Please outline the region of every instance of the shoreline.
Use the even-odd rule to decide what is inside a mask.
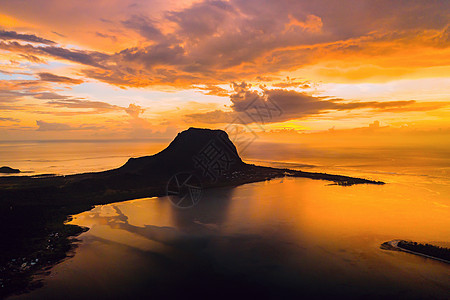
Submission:
[[[0,300],[9,296],[27,293],[43,286],[42,280],[45,276],[49,275],[53,267],[67,259],[74,256],[79,241],[76,237],[90,229],[76,225],[62,224],[60,228],[42,238],[33,238],[28,242],[41,244],[38,247],[29,253],[21,253],[21,255],[17,255],[13,258],[8,258],[6,263],[0,266],[1,273],[0,282]]]
[[[131,171],[125,170],[121,168],[100,172],[84,173],[69,175],[45,176],[6,176],[0,177],[0,205],[16,206],[21,205],[52,205],[56,203],[60,206],[105,204],[137,198],[164,195],[166,185],[171,176],[183,171],[181,167],[170,172],[165,171],[162,173],[155,170],[141,174]],[[284,177],[299,177],[320,180],[331,181],[333,185],[348,186],[360,184],[368,184],[383,185],[385,182],[355,177],[315,172],[306,172],[297,170],[266,167],[243,163],[236,169],[225,170],[215,181],[205,177],[194,171],[190,171],[201,179],[204,188],[210,188],[228,186],[237,186],[242,184],[262,181]]]
[[[399,251],[404,252],[418,256],[420,256],[426,258],[431,259],[448,264],[450,264],[450,261],[437,257],[414,251],[398,246],[398,243],[403,242],[407,242],[407,241],[399,239],[395,239],[387,242],[385,242],[379,247],[384,250]]]

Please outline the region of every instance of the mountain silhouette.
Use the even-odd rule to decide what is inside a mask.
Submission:
[[[195,128],[190,128],[178,134],[168,147],[155,155],[129,159],[123,166],[108,171],[61,176],[20,176],[0,177],[0,205],[14,205],[32,203],[36,203],[48,205],[100,204],[144,197],[165,195],[168,182],[175,174],[186,173],[192,174],[200,180],[204,188],[223,186],[235,186],[246,183],[267,180],[274,178],[288,176],[328,180],[340,185],[365,184],[383,184],[379,182],[358,178],[320,173],[315,173],[258,166],[243,162],[239,155],[235,146],[231,141],[225,131]]]
[[[226,170],[236,169],[240,169],[245,166],[242,160],[239,156],[236,148],[229,138],[226,132],[219,130],[192,128],[177,134],[175,139],[170,143],[168,147],[155,155],[129,159],[127,163],[116,171],[148,175],[155,170],[159,170],[168,176],[180,171],[197,172],[202,168],[200,165],[203,161],[204,167],[214,168],[214,163],[222,165]],[[230,166],[225,166],[225,161],[229,161]]]

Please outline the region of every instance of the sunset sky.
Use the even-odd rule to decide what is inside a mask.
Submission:
[[[362,0],[358,1],[260,0],[200,1],[150,0],[146,1],[116,0],[103,1],[1,0],[0,5],[0,140],[46,139],[130,139],[173,137],[175,133],[191,126],[225,129],[239,122],[241,130],[253,131],[261,136],[285,137],[305,133],[336,132],[365,135],[380,131],[390,135],[439,134],[450,132],[450,1],[416,1]]]

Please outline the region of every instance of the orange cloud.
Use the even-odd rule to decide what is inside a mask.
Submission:
[[[177,9],[160,10],[157,16],[139,14],[133,9],[124,9],[120,15],[116,10],[96,21],[97,26],[92,35],[116,44],[123,47],[111,54],[109,45],[100,51],[74,49],[53,45],[51,41],[34,34],[3,30],[3,34],[9,41],[0,43],[1,49],[35,57],[42,56],[69,61],[89,66],[83,70],[85,76],[119,86],[137,86],[168,85],[188,87],[194,85],[227,83],[234,80],[248,80],[257,76],[276,74],[283,71],[293,71],[309,65],[327,62],[332,65],[321,73],[328,77],[344,77],[350,80],[355,79],[376,77],[381,75],[393,77],[413,73],[416,69],[447,65],[448,53],[441,52],[449,46],[448,5],[445,1],[399,3],[366,1],[356,7],[352,1],[341,1],[339,5],[321,1],[268,1],[261,6],[255,0],[243,1],[232,0],[228,1],[202,1]],[[336,60],[357,63],[360,69],[351,69],[333,65]],[[119,41],[129,35],[139,37],[139,43],[131,47],[127,43],[123,44]],[[415,59],[419,54],[438,55],[441,59]],[[36,43],[40,41],[52,45],[44,46],[22,44],[16,41]],[[57,4],[52,10],[60,9],[65,12],[67,8]],[[386,6],[390,8],[389,15],[379,8]],[[348,14],[348,6],[352,6],[352,14]],[[91,9],[102,11],[100,7],[93,6]]]
[[[132,103],[126,108],[124,108],[125,112],[131,116],[131,117],[135,118],[139,118],[139,115],[145,111],[146,110],[136,104],[132,104]]]

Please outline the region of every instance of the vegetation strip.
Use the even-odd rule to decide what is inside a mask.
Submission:
[[[409,241],[396,239],[391,241],[386,242],[381,245],[381,248],[385,250],[394,250],[401,251],[424,257],[450,264],[450,248],[441,247],[433,245],[427,243],[425,244]]]

